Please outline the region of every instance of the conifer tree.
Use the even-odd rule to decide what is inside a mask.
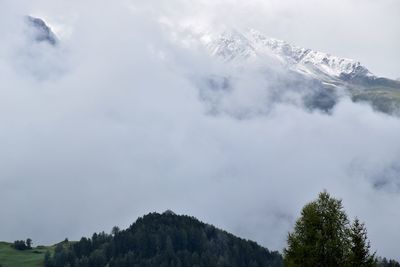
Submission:
[[[284,261],[286,266],[319,267],[330,267],[345,266],[350,246],[349,235],[349,224],[346,213],[344,211],[341,200],[333,198],[325,191],[320,193],[318,199],[306,205],[302,210],[300,218],[296,222],[294,231],[288,235],[288,245],[284,252]]]
[[[349,257],[349,261],[348,265],[354,267],[367,267],[376,266],[375,252],[374,254],[370,254],[370,243],[367,238],[367,231],[364,224],[362,223],[356,218],[351,227],[350,235],[351,243],[351,251]]]
[[[318,199],[304,206],[300,217],[297,221],[293,232],[288,234],[288,243],[287,247],[284,251],[284,265],[290,267],[294,266],[309,267],[333,267],[337,266],[356,267],[370,267],[377,266],[377,261],[374,254],[370,254],[370,244],[368,240],[365,225],[356,218],[351,226],[348,220],[341,201],[332,197],[325,191],[320,193]]]

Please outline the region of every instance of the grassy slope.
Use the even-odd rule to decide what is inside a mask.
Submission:
[[[4,267],[32,267],[43,266],[45,252],[48,250],[52,252],[54,250],[54,246],[49,247],[45,247],[33,248],[32,250],[20,251],[16,250],[11,247],[11,243],[0,242],[0,264]]]
[[[396,89],[383,87],[373,87],[368,89],[360,90],[352,90],[353,101],[364,101],[372,103],[375,109],[386,113],[393,114],[397,114],[400,107],[400,88]]]

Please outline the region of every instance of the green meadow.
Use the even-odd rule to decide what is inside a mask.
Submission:
[[[4,242],[0,242],[0,267],[31,267],[44,266],[44,256],[47,250],[53,252],[55,246],[49,246],[47,247],[43,246],[39,246],[29,250],[20,251],[13,248],[11,243]]]

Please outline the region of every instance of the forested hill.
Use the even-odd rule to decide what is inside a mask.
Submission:
[[[166,212],[162,214],[152,213],[140,218],[127,229],[121,231],[117,228],[114,228],[111,235],[104,233],[96,233],[90,238],[82,238],[78,243],[65,242],[58,245],[53,256],[46,255],[45,265],[49,267],[68,266],[84,267],[113,266],[123,267],[128,266],[245,266],[282,266],[282,256],[277,252],[272,252],[252,241],[242,239],[200,221],[193,217],[177,215],[171,212]]]

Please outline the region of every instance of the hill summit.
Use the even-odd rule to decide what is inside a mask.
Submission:
[[[62,243],[58,244],[52,257],[48,255],[45,263],[47,267],[72,266],[108,266],[112,267],[131,266],[247,266],[264,266],[269,267],[282,266],[282,256],[277,252],[272,252],[252,241],[242,239],[208,224],[202,222],[193,217],[177,215],[170,211],[161,214],[151,213],[140,218],[127,229],[120,231],[113,228],[113,234],[96,233],[90,238],[83,238],[77,243]]]

